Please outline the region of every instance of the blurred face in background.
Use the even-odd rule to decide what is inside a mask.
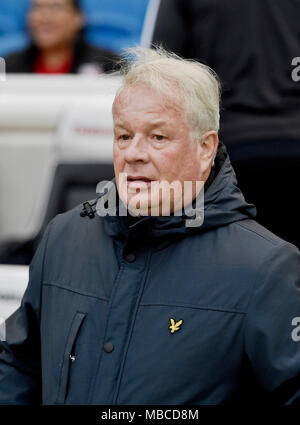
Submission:
[[[42,49],[51,49],[71,45],[76,35],[84,25],[84,17],[82,13],[78,11],[71,0],[32,0],[30,9],[27,20],[30,33],[36,45]]]

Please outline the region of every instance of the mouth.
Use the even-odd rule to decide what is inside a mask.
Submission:
[[[45,25],[41,25],[35,29],[39,33],[45,33],[47,34],[55,31],[55,27],[52,26],[54,25],[50,25],[46,24]]]
[[[145,176],[132,176],[128,175],[127,178],[127,182],[128,188],[135,189],[141,189],[150,187],[153,180]]]

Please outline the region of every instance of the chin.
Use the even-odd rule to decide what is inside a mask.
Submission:
[[[141,193],[133,195],[131,194],[127,194],[128,198],[127,197],[128,200],[127,205],[129,209],[134,210],[140,210],[142,214],[142,212],[147,212],[150,207],[151,204],[148,193]]]
[[[49,37],[38,37],[34,39],[37,46],[42,49],[48,49],[56,47],[58,45],[57,41]]]

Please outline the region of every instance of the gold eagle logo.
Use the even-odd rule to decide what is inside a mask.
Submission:
[[[169,319],[171,324],[169,327],[170,331],[172,334],[177,331],[181,329],[181,325],[183,324],[183,320],[181,319],[177,322],[175,322],[174,318],[171,318]]]

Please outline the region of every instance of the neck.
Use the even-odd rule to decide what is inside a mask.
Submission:
[[[60,46],[58,47],[46,49],[41,50],[41,55],[44,62],[48,68],[56,68],[65,63],[66,61],[71,59],[73,52],[73,51],[72,47],[68,46]]]

